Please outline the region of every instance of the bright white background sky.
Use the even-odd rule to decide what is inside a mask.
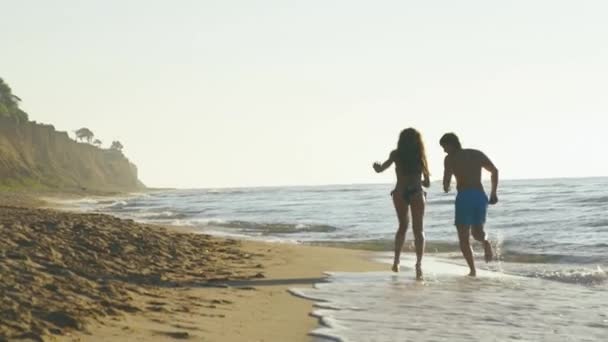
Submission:
[[[608,176],[608,160],[605,156],[608,97],[608,1],[513,0],[509,1],[358,1],[354,0],[260,1],[170,1],[132,0],[92,1],[0,0],[0,75],[13,88],[33,120],[54,124],[57,129],[71,131],[86,125],[106,144],[118,138],[125,146],[125,153],[140,168],[140,178],[149,186],[201,187],[378,182],[392,182],[393,172],[377,175],[371,169],[372,161],[385,159],[396,143],[401,128],[417,127],[425,137],[434,180],[441,177],[443,153],[437,141],[446,130],[458,133],[466,147],[483,149],[499,167],[502,178]]]

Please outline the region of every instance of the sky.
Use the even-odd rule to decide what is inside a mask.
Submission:
[[[499,168],[503,179],[608,176],[608,161],[603,152],[608,115],[608,1],[511,0],[501,1],[478,0],[380,1],[339,0],[278,1],[228,0],[177,1],[127,0],[84,1],[76,0],[0,0],[1,15],[0,26],[0,76],[10,85],[32,120],[52,124],[59,130],[70,132],[88,126],[106,146],[114,139],[122,142],[126,156],[138,166],[140,179],[150,187],[224,187],[374,183],[393,182],[394,173],[374,174],[371,163],[384,160],[395,146],[401,129],[416,127],[424,136],[433,180],[441,179],[444,154],[438,142],[443,132],[457,132],[464,146],[483,150]]]

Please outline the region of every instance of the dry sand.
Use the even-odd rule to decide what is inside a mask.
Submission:
[[[312,310],[312,303],[288,294],[287,288],[308,286],[321,280],[324,271],[365,271],[387,268],[368,259],[370,254],[360,251],[323,247],[232,240],[178,231],[97,214],[79,214],[31,208],[0,206],[0,341],[21,338],[37,341],[169,341],[180,340],[205,341],[309,341],[307,334],[318,322],[308,315]]]

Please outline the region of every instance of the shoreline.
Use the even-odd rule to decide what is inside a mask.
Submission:
[[[264,254],[259,260],[264,265],[260,269],[265,277],[239,281],[224,282],[212,287],[189,287],[177,289],[166,289],[155,294],[168,302],[178,302],[185,298],[195,301],[199,300],[203,303],[203,310],[192,309],[187,312],[172,312],[170,317],[166,317],[166,312],[126,314],[122,321],[105,322],[89,326],[89,333],[75,333],[57,341],[104,341],[110,338],[114,341],[160,341],[172,336],[197,341],[311,341],[313,337],[309,335],[319,324],[319,318],[312,316],[314,302],[290,293],[289,289],[295,287],[311,287],[315,283],[322,282],[326,271],[341,271],[350,272],[387,270],[386,265],[371,261],[367,252],[332,248],[251,241],[242,241],[241,249],[247,253]]]
[[[8,201],[3,197],[0,208],[4,215],[0,228],[4,229],[10,244],[0,244],[2,255],[9,255],[10,245],[25,246],[15,255],[1,259],[0,270],[13,279],[4,283],[1,290],[17,297],[9,305],[13,313],[27,317],[21,325],[8,322],[0,326],[0,338],[20,330],[33,340],[78,341],[102,341],[110,338],[115,341],[158,341],[176,339],[222,341],[273,341],[278,340],[311,341],[309,334],[318,324],[318,319],[312,316],[313,302],[287,292],[292,287],[311,287],[315,282],[322,282],[327,271],[370,271],[387,270],[387,266],[372,260],[372,252],[331,247],[243,240],[210,236],[181,227],[147,225],[119,219],[110,215],[90,214],[59,210],[51,203],[44,203],[30,195],[35,201]],[[145,250],[134,252],[136,241],[129,236],[117,241],[124,246],[107,245],[120,251],[105,255],[103,250],[89,261],[87,248],[96,248],[87,241],[81,246],[70,229],[84,229],[82,225],[97,235],[95,244],[104,244],[124,233],[153,234]],[[107,267],[100,272],[110,272],[113,277],[127,279],[123,282],[92,277],[86,268]],[[12,290],[31,280],[34,293],[22,293],[22,298]],[[143,275],[138,271],[155,262],[161,266]],[[74,293],[73,284],[76,278],[84,284],[81,293]],[[203,259],[199,258],[202,247],[214,250]],[[56,259],[47,258],[44,246],[57,254]],[[49,271],[59,265],[65,274],[56,275]],[[184,264],[172,261],[172,251],[183,259]],[[39,242],[41,227],[50,231],[43,234],[47,242]],[[165,247],[158,250],[151,248],[158,239]],[[159,260],[147,260],[156,253],[165,254]],[[27,305],[35,296],[37,306]],[[58,294],[64,297],[62,301],[53,301]],[[52,314],[61,316],[59,321],[51,319]],[[79,298],[81,295],[99,299],[93,300]],[[147,281],[139,283],[134,281],[138,277]],[[38,311],[55,310],[41,315]],[[24,273],[29,279],[20,278]]]

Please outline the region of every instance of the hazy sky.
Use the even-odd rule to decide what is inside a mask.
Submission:
[[[331,1],[252,1],[167,1],[1,0],[0,41],[0,75],[23,100],[22,106],[35,121],[55,124],[56,129],[71,131],[86,125],[107,145],[115,138],[123,143],[126,155],[139,167],[141,179],[149,186],[201,187],[376,182],[392,182],[393,171],[377,176],[371,169],[372,161],[385,159],[395,145],[400,130],[413,125],[424,134],[434,179],[441,178],[443,153],[437,141],[446,130],[458,133],[465,146],[483,149],[500,168],[502,178],[608,176],[608,160],[605,156],[608,97],[608,1],[559,1],[553,0],[469,1]]]

